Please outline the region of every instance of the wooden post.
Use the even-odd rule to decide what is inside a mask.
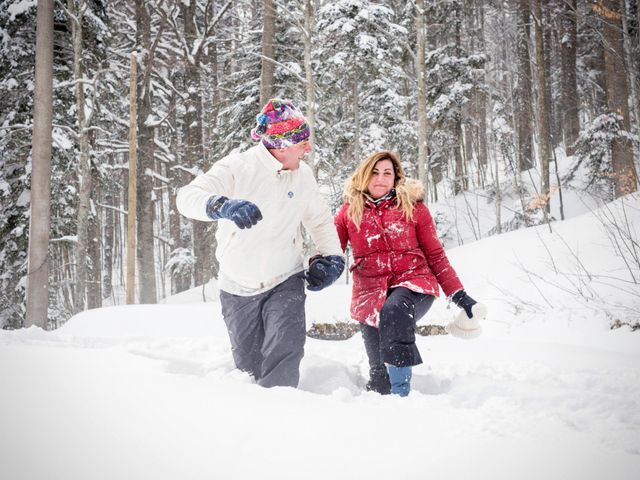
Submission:
[[[133,304],[135,301],[135,278],[136,256],[136,212],[137,204],[136,199],[137,184],[136,180],[137,172],[137,58],[135,53],[131,53],[131,60],[130,85],[130,118],[129,141],[129,165],[128,198],[127,235],[127,283],[126,304]]]

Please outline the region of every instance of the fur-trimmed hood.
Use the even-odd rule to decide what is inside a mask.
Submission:
[[[423,201],[425,197],[424,185],[420,181],[413,179],[407,178],[404,183],[395,187],[397,196],[400,196],[404,191],[407,194],[407,198],[414,204],[419,201]]]

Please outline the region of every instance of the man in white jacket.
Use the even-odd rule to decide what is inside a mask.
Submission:
[[[305,332],[305,279],[309,290],[319,290],[333,283],[344,270],[344,260],[329,208],[321,195],[310,168],[301,160],[312,148],[309,142],[310,129],[300,111],[289,100],[271,99],[256,118],[258,124],[252,131],[252,138],[260,143],[244,152],[230,155],[216,162],[210,170],[179,190],[177,197],[177,207],[181,214],[193,219],[204,221],[220,220],[216,236],[217,244],[216,256],[220,264],[219,281],[223,317],[229,332],[234,360],[237,368],[250,373],[261,386],[297,386],[299,379],[299,365],[304,354]],[[309,233],[319,253],[310,260],[308,271],[304,273],[301,225]]]

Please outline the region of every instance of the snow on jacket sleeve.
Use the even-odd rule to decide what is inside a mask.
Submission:
[[[455,271],[451,265],[439,240],[434,222],[429,210],[423,202],[418,202],[415,207],[414,212],[414,219],[416,222],[416,231],[419,244],[425,255],[429,266],[446,296],[451,295],[463,287]]]
[[[230,163],[227,156],[213,165],[206,173],[199,175],[191,182],[187,185],[179,189],[176,198],[176,205],[179,212],[186,217],[203,221],[213,221],[206,215],[206,205],[209,198],[213,195],[223,195],[229,197],[232,195],[234,182],[234,178]]]
[[[321,194],[316,181],[310,169],[308,168],[304,170],[305,178],[305,188],[308,188],[310,198],[307,204],[306,210],[303,214],[302,222],[305,228],[309,233],[319,253],[324,256],[331,255],[342,255],[339,241],[328,204]]]
[[[348,233],[346,216],[349,206],[345,202],[335,217],[334,222],[338,235],[343,252],[345,251],[349,240],[349,233]]]

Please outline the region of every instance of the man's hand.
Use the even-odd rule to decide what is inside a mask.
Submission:
[[[312,258],[309,263],[309,267],[305,275],[305,278],[308,284],[307,288],[311,291],[319,291],[327,287],[336,281],[340,276],[344,270],[345,262],[344,257],[336,255],[324,256],[317,255]]]
[[[217,220],[221,218],[227,219],[233,221],[239,229],[250,228],[258,223],[263,217],[258,207],[253,203],[249,201],[240,199],[232,199],[222,196],[211,196],[208,201],[206,206],[207,216],[213,220]]]

